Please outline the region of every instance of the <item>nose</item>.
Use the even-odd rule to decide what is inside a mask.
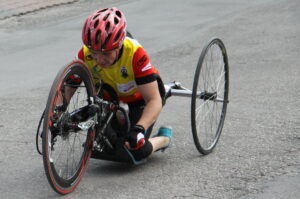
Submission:
[[[97,63],[101,61],[102,60],[101,56],[97,55],[95,55],[94,58],[96,59]]]
[[[95,55],[97,56],[94,56],[95,61],[96,59],[97,64],[102,65],[106,62],[104,57],[100,55]]]

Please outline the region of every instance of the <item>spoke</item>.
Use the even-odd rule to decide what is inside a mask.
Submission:
[[[215,66],[214,68],[215,64],[215,60],[214,62],[215,58],[214,60],[215,56],[215,50],[216,46],[214,44],[212,47],[212,51],[211,62],[212,64],[210,68],[211,68],[210,78],[211,82],[210,80],[211,84],[211,88],[212,90],[210,91],[214,91],[214,88],[216,88],[216,84],[214,83],[217,83],[213,80],[215,80],[214,74],[215,76]]]
[[[56,147],[61,149],[59,153],[56,158],[55,163],[58,163],[58,161],[60,157],[63,153],[65,150],[64,151],[65,145],[63,145],[63,142],[60,142],[60,146]]]
[[[205,118],[202,120],[206,120],[205,119],[209,113],[210,112],[208,109],[208,111],[203,114],[202,117],[203,118]],[[208,102],[201,105],[201,107],[203,107],[203,110],[205,106],[208,107],[209,110],[209,108]],[[200,115],[201,111],[198,111],[196,115],[196,118],[194,119],[198,120],[198,116]],[[200,125],[197,125],[197,130],[199,126]]]
[[[217,86],[215,87],[216,89],[217,91],[220,85],[221,80],[222,82],[224,75],[225,77],[225,72],[223,72],[224,70],[224,68],[222,72],[224,73],[220,74],[221,75],[217,78],[216,83],[217,81]]]
[[[207,142],[208,138],[209,130],[208,131],[209,126],[207,124],[209,123],[210,111],[210,105],[209,107],[208,102],[206,105],[207,113],[205,117],[206,121],[204,124],[204,130],[203,134],[206,136],[203,136],[204,140],[203,142],[207,147],[208,143],[207,145],[208,140]]]
[[[77,167],[75,157],[75,153],[76,153],[75,149],[75,145],[77,134],[74,134],[73,142],[72,147],[73,145],[72,150],[72,152],[70,153],[72,161],[71,163],[72,173],[71,173],[72,175],[70,177],[73,175],[74,171],[76,171],[77,168],[75,167]]]

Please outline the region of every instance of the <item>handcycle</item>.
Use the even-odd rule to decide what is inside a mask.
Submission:
[[[44,168],[48,180],[52,188],[59,194],[67,194],[73,191],[79,184],[87,168],[88,162],[90,158],[137,164],[143,163],[147,160],[136,160],[129,150],[126,148],[122,142],[111,142],[106,133],[108,126],[111,121],[117,114],[123,118],[124,123],[123,130],[125,134],[130,130],[130,122],[127,109],[116,101],[112,101],[106,100],[97,92],[92,80],[91,74],[83,62],[79,60],[74,60],[60,70],[55,79],[49,93],[46,108],[39,122],[36,137],[36,144],[37,150],[43,157]],[[218,38],[212,38],[205,46],[200,55],[194,76],[192,90],[185,88],[180,83],[175,81],[164,85],[163,102],[172,96],[191,97],[191,126],[193,138],[196,147],[199,152],[204,155],[211,153],[216,146],[221,134],[224,123],[228,101],[229,83],[229,69],[227,53],[223,42]],[[74,78],[70,79],[70,77],[77,77],[82,81],[74,83]],[[67,96],[67,89],[73,90],[72,96]],[[40,148],[40,141],[42,141],[42,151]]]

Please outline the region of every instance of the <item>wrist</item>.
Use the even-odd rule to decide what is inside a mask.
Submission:
[[[141,124],[137,124],[133,126],[132,127],[131,129],[132,131],[143,132],[144,134],[145,130],[144,126],[140,125]]]
[[[127,137],[128,143],[129,141],[130,149],[135,150],[136,150],[142,147],[145,143],[145,135],[144,137],[145,132],[145,128],[141,125],[135,124],[137,125],[132,126],[130,132]]]

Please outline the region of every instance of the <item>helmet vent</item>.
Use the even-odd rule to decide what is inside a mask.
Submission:
[[[87,34],[88,40],[88,46],[91,46],[91,32],[89,28],[88,30],[88,36]]]
[[[110,14],[109,12],[103,19],[103,21],[106,21]]]
[[[103,9],[99,11],[98,12],[98,13],[105,12],[107,9],[108,11],[108,8],[104,8],[106,9]]]
[[[94,28],[97,28],[98,24],[99,24],[99,20],[97,20],[94,24]]]
[[[110,27],[110,23],[109,21],[106,25],[105,29],[108,33]]]
[[[116,26],[119,22],[119,20],[116,16],[114,19],[114,23]]]
[[[114,42],[115,42],[120,38],[122,31],[122,29],[120,29],[115,37]]]
[[[104,42],[101,47],[103,49],[105,49],[108,42],[110,40],[111,34],[108,34]]]
[[[122,16],[121,12],[120,11],[116,11],[116,15],[121,18]]]
[[[95,15],[92,19],[92,20],[96,20],[94,19],[98,18],[99,14]]]
[[[96,33],[95,40],[95,44],[97,45],[99,43],[100,39],[101,32],[99,29]]]

